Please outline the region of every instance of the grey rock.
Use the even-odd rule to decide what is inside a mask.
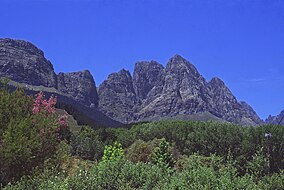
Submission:
[[[99,98],[99,106],[100,110],[108,116],[116,120],[124,123],[128,123],[133,122],[135,110],[134,106],[137,104],[137,100],[135,92],[133,86],[133,81],[129,72],[123,69],[117,73],[113,73],[109,75],[107,79],[99,87],[99,92],[98,90]]]
[[[25,83],[27,84],[39,86],[40,85],[48,87],[52,87],[56,88],[56,75],[54,71],[53,65],[44,57],[44,53],[39,49],[32,44],[28,42],[21,40],[14,40],[5,38],[0,40],[0,77],[6,77],[14,81]]]
[[[83,71],[66,73],[59,73],[57,78],[58,84],[58,90],[62,92],[70,95],[74,97],[75,99],[76,100],[84,105],[91,107],[97,107],[98,105],[98,96],[96,88],[96,85],[92,75],[91,75],[90,71],[86,70]]]
[[[141,121],[148,121],[168,119],[205,118],[222,121],[227,121],[243,125],[257,125],[262,123],[261,120],[250,106],[244,102],[239,102],[234,96],[222,80],[218,78],[214,78],[207,83],[205,79],[191,63],[179,55],[176,55],[170,59],[165,68],[160,64],[154,61],[148,62],[147,61],[137,62],[134,69],[133,80],[129,72],[123,70],[118,73],[111,74],[106,81],[103,82],[99,89],[99,108],[110,117],[118,121],[125,123]]]
[[[279,124],[284,125],[284,110],[282,110],[278,115],[274,116],[269,115],[268,117],[265,121],[265,123],[270,124]]]
[[[210,112],[218,117],[230,122],[237,123],[243,125],[250,125],[254,126],[256,125],[263,124],[262,123],[261,119],[257,116],[256,112],[245,102],[238,102],[234,95],[232,93],[222,80],[216,77],[209,81],[207,85],[210,92],[211,99],[211,103],[212,107]]]
[[[241,117],[242,115],[242,120],[245,121],[243,125],[246,125],[247,122],[247,125],[250,121],[252,126],[256,124],[259,125],[264,124],[264,121],[262,119],[261,120],[257,114],[249,104],[243,101],[241,101],[239,102],[242,108]]]
[[[148,101],[144,104],[142,110],[141,108],[137,114],[137,118],[140,120],[144,120],[148,118],[153,118],[169,116],[171,117],[182,114],[183,115],[188,115],[200,112],[206,111],[208,107],[206,96],[208,94],[205,83],[205,79],[201,76],[193,65],[179,55],[175,55],[174,57],[170,59],[165,69],[163,82],[158,84],[154,89],[156,92],[154,98],[150,96],[153,94],[151,92],[149,95],[150,102]]]
[[[151,98],[154,95],[158,94],[162,92],[161,88],[157,89],[157,87],[159,87],[163,86],[165,75],[164,68],[162,65],[155,61],[147,62],[148,61],[144,61],[140,62],[137,62],[135,65],[133,77],[133,83],[135,92],[138,98],[143,100],[147,98]],[[156,86],[155,90],[152,89]]]

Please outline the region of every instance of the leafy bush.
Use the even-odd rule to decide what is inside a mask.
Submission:
[[[94,131],[94,130],[88,127],[82,127],[82,128],[78,135],[74,135],[71,141],[73,155],[75,155],[79,156],[84,159],[95,160],[99,160],[102,158],[104,147],[103,143],[101,142],[99,137]]]
[[[0,166],[1,164],[0,173],[1,182],[5,184],[13,180],[16,180],[23,175],[28,174],[36,167],[41,167],[46,160],[54,158],[57,153],[57,149],[61,140],[69,140],[70,133],[65,116],[59,116],[54,113],[54,106],[56,102],[56,98],[50,96],[49,100],[45,100],[43,94],[39,93],[34,103],[32,98],[26,95],[24,91],[20,89],[15,90],[14,92],[10,93],[2,89],[0,92]]]
[[[260,147],[254,155],[253,154],[252,160],[249,160],[246,167],[248,171],[250,174],[255,176],[256,177],[261,177],[268,173],[269,161],[265,154],[264,156],[263,147]]]
[[[150,161],[150,156],[154,148],[155,147],[150,146],[150,143],[148,143],[142,140],[136,140],[130,147],[126,149],[126,159],[135,163],[139,162],[143,162],[146,163]]]
[[[152,155],[151,154],[151,159],[152,163],[153,163],[163,168],[168,168],[173,167],[174,162],[171,154],[169,150],[169,143],[163,138],[160,143],[159,146],[155,148]]]
[[[104,150],[104,154],[102,160],[102,162],[106,162],[120,160],[124,158],[124,150],[122,149],[122,145],[120,143],[116,142],[115,141],[114,145],[106,145]]]

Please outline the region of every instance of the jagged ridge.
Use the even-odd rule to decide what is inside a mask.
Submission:
[[[192,119],[192,115],[197,115],[200,119],[202,113],[210,118],[220,118],[220,120],[232,122],[244,125],[254,125],[262,123],[262,122],[252,108],[248,104],[238,101],[220,78],[214,78],[208,82],[202,76],[195,67],[194,65],[179,55],[176,55],[171,58],[165,67],[155,61],[149,61],[136,62],[133,77],[132,77],[129,71],[123,69],[117,73],[112,73],[99,87],[97,92],[96,85],[92,75],[88,70],[76,72],[55,74],[52,64],[44,57],[44,53],[32,44],[23,40],[0,39],[0,77],[7,77],[14,81],[36,86],[40,85],[54,89],[73,98],[79,104],[102,112],[114,120],[124,123],[152,120],[159,120],[165,118],[177,118]]]
[[[129,72],[123,69],[120,72],[111,74],[99,87],[99,109],[107,115],[114,119],[124,123],[152,120],[159,120],[162,118],[186,118],[197,113],[209,113],[223,120],[244,125],[254,125],[261,124],[262,121],[248,104],[244,102],[238,102],[234,96],[222,80],[216,77],[207,82],[193,65],[188,61],[179,55],[176,55],[170,59],[165,68],[160,64],[155,61],[146,62],[148,61],[136,62],[132,79]]]

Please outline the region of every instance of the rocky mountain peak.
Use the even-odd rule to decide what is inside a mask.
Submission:
[[[113,73],[109,75],[107,80],[106,81],[107,84],[112,86],[113,88],[124,92],[124,90],[134,93],[133,82],[132,77],[129,71],[124,69],[123,69],[116,73]]]
[[[278,124],[281,123],[279,124],[284,125],[284,118],[283,120],[284,114],[284,110],[282,110],[278,115],[274,116],[269,115],[267,119],[266,118],[265,123],[276,124]]]
[[[15,40],[4,38],[6,39],[0,39],[0,77],[6,77],[14,81],[15,81],[32,85],[40,86],[40,85],[48,87],[52,87],[56,88],[57,83],[56,80],[56,75],[54,71],[53,65],[45,58],[43,52],[36,47],[32,44],[28,42],[21,40]]]
[[[207,87],[208,87],[212,102],[210,104],[212,105],[211,112],[212,113],[218,117],[230,122],[234,122],[243,125],[252,125],[261,124],[262,120],[258,117],[255,111],[247,103],[243,101],[239,102],[230,90],[220,78],[214,77],[207,83]]]
[[[82,71],[66,73],[59,73],[58,76],[58,90],[62,92],[70,95],[74,97],[75,99],[76,100],[84,105],[86,105],[92,107],[97,107],[98,105],[98,96],[94,79],[89,70],[84,70]]]
[[[180,55],[176,55],[171,58],[170,59],[167,64],[166,69],[166,70],[168,73],[171,72],[179,74],[185,74],[194,76],[199,77],[200,75],[198,71],[197,70],[194,65],[187,60],[181,56]]]
[[[217,98],[217,97],[222,101],[230,100],[232,102],[237,102],[236,98],[235,98],[230,90],[220,78],[216,77],[213,77],[207,84],[207,86],[208,88],[215,98]]]
[[[133,77],[133,83],[135,92],[140,99],[145,99],[149,96],[148,95],[150,92],[156,94],[161,92],[163,83],[164,81],[164,74],[165,76],[164,68],[162,65],[155,61],[149,61],[151,62],[145,61],[141,61],[143,62],[137,62],[135,65]]]
[[[31,54],[37,54],[43,56],[45,56],[44,55],[43,51],[39,49],[34,45],[31,43],[24,40],[15,40],[8,38],[0,38],[0,48],[8,48],[6,47],[16,48],[18,50],[22,50]]]
[[[207,83],[211,86],[213,86],[218,87],[216,86],[221,87],[225,87],[226,86],[224,82],[219,78],[218,77],[214,77]]]
[[[222,80],[216,77],[207,83],[205,79],[198,72],[194,65],[179,55],[176,55],[170,59],[165,68],[160,64],[155,61],[141,61],[136,63],[134,68],[133,79],[128,71],[124,70],[112,74],[99,86],[99,107],[108,116],[118,121],[125,123],[148,120],[155,120],[165,118],[186,118],[197,113],[206,113],[206,117],[211,114],[212,118],[216,117],[226,121],[247,125],[254,125],[262,122],[250,106],[237,101],[232,93]]]
[[[106,80],[99,86],[99,92],[98,90],[99,98],[99,106],[100,110],[108,116],[116,120],[124,123],[128,123],[133,121],[134,117],[134,106],[136,105],[137,101],[136,95],[133,86],[133,81],[130,72],[122,68],[119,72],[110,74]]]

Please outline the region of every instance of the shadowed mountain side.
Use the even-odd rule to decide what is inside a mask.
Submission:
[[[96,108],[88,107],[81,104],[77,101],[71,96],[63,93],[53,88],[49,88],[41,86],[35,86],[18,83],[19,82],[10,81],[9,84],[12,90],[15,90],[17,87],[24,88],[25,92],[30,95],[34,95],[41,91],[43,91],[46,98],[48,98],[53,95],[58,97],[57,98],[57,102],[56,106],[57,108],[66,110],[68,114],[72,115],[79,125],[88,125],[94,128],[105,127],[118,127],[122,125],[122,124],[114,120],[113,120],[102,113]]]

